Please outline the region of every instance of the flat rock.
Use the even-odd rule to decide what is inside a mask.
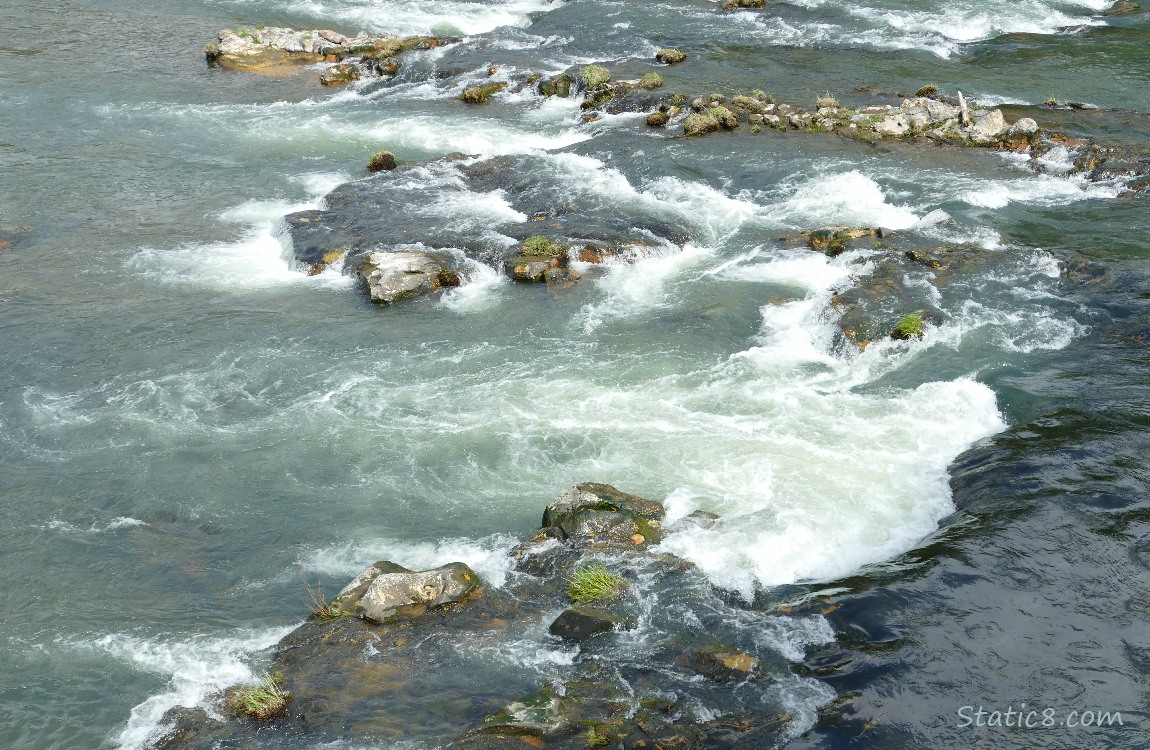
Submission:
[[[581,642],[596,635],[620,629],[626,626],[625,618],[603,609],[588,607],[571,607],[562,612],[549,627],[550,634],[571,642]]]

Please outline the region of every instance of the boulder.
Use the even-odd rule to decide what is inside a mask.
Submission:
[[[341,63],[328,68],[321,73],[320,80],[321,84],[327,86],[340,85],[356,81],[362,77],[360,66],[353,63]]]
[[[1008,135],[1012,136],[1027,136],[1037,134],[1039,127],[1035,120],[1028,118],[1021,118],[1009,127]]]
[[[385,561],[376,564],[364,571],[339,594],[333,603],[340,611],[354,613],[370,623],[384,623],[420,615],[428,610],[463,601],[479,586],[479,577],[464,563],[453,563],[431,570],[415,572]]]
[[[666,513],[662,505],[621,491],[610,485],[591,483],[585,483],[573,487],[547,506],[543,519],[543,527],[556,527],[561,531],[564,538],[622,546],[626,548],[638,546],[643,547],[656,543],[662,539],[661,523]]]
[[[720,122],[709,114],[697,113],[692,113],[683,121],[684,132],[686,136],[696,136],[720,130]]]
[[[443,287],[458,286],[460,282],[458,272],[453,269],[445,258],[422,251],[404,251],[388,252],[374,251],[366,254],[359,265],[359,274],[366,286],[373,302],[391,304],[410,298],[429,294]]]
[[[670,65],[682,62],[687,59],[687,55],[678,49],[674,48],[661,48],[656,54],[655,58],[657,62]]]
[[[620,629],[626,626],[625,618],[606,610],[590,607],[571,607],[562,612],[552,623],[549,628],[549,633],[570,642],[581,642],[596,635]]]
[[[1001,110],[995,109],[976,118],[974,124],[966,131],[966,135],[971,141],[981,144],[988,143],[1001,136],[1006,134],[1009,129]]]
[[[648,115],[646,119],[647,125],[651,127],[662,127],[666,126],[670,119],[670,115],[665,112],[653,112]]]
[[[525,282],[544,282],[548,271],[559,269],[559,261],[556,257],[522,256],[505,261],[504,268],[506,274],[516,281]]]

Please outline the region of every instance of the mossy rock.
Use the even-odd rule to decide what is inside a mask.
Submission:
[[[712,106],[707,112],[708,116],[712,118],[724,129],[733,130],[739,127],[738,119],[734,113],[724,106]]]
[[[368,171],[372,172],[387,171],[393,170],[397,168],[397,164],[395,154],[389,151],[381,151],[372,155],[367,166]]]
[[[723,10],[754,9],[760,9],[766,7],[766,0],[726,0],[722,6]]]
[[[640,88],[651,90],[663,87],[664,83],[663,77],[658,73],[652,72],[643,76],[639,83]]]
[[[499,82],[480,86],[469,87],[464,90],[460,97],[465,102],[471,104],[486,103],[496,93],[506,88],[507,84],[504,82]]]
[[[653,112],[648,115],[646,119],[647,125],[651,127],[662,127],[666,126],[670,119],[670,115],[665,112]]]
[[[657,62],[670,65],[683,62],[687,59],[687,55],[677,48],[661,48],[656,54],[655,58]]]
[[[606,85],[611,79],[611,75],[608,69],[604,67],[596,65],[588,65],[582,71],[580,77],[585,87],[589,90],[597,89]]]
[[[540,82],[538,86],[538,90],[541,95],[546,97],[557,96],[563,98],[569,98],[572,84],[572,79],[570,75],[566,73],[562,73],[549,79],[545,79]]]
[[[718,131],[721,127],[719,121],[714,117],[706,113],[692,113],[683,121],[684,132],[686,136],[697,136]]]

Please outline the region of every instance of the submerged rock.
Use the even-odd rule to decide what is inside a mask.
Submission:
[[[711,680],[718,682],[740,681],[757,678],[761,674],[760,660],[749,654],[720,646],[708,646],[697,651],[694,656],[693,667],[697,673]]]
[[[394,252],[370,252],[362,260],[359,267],[359,274],[366,286],[373,302],[390,304],[414,297],[428,294],[443,287],[458,286],[460,282],[459,275],[444,257],[417,251],[398,251]]]
[[[580,642],[597,635],[626,627],[626,618],[606,610],[592,607],[576,606],[563,611],[549,626],[549,633],[566,641]]]

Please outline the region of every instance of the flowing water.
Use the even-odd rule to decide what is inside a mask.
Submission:
[[[648,129],[637,114],[580,124],[578,102],[504,93],[482,108],[462,105],[457,94],[495,62],[503,75],[598,62],[643,74],[660,46],[680,46],[691,61],[662,71],[670,91],[763,90],[808,106],[824,91],[859,105],[875,90],[911,92],[928,82],[1085,134],[1145,148],[1150,130],[1150,26],[1144,13],[1105,17],[1106,0],[806,1],[722,14],[712,2],[355,0],[0,0],[0,223],[12,245],[0,251],[0,746],[16,748],[142,748],[166,712],[262,672],[274,643],[308,614],[301,577],[334,590],[378,558],[421,567],[462,559],[496,587],[510,576],[505,551],[536,527],[544,504],[577,481],[602,481],[665,503],[672,519],[701,508],[724,516],[717,527],[673,533],[663,547],[696,563],[711,585],[745,602],[820,592],[835,595],[836,612],[769,621],[772,637],[753,641],[800,671],[779,670],[779,700],[802,717],[797,747],[1146,747],[1150,503],[1146,473],[1149,216],[1145,194],[1063,173],[1069,155],[1054,154],[1044,173],[987,150],[869,146],[826,135],[726,134],[688,141]],[[571,201],[685,226],[689,240],[631,264],[617,263],[558,295],[475,268],[468,283],[436,299],[377,309],[338,271],[309,276],[291,261],[282,219],[362,174],[367,155],[384,147],[409,164],[450,154],[519,155]],[[833,297],[873,268],[862,251],[831,258],[777,243],[778,237],[829,224],[890,227],[930,243],[970,242],[990,261],[932,299],[944,315],[923,340],[878,342],[855,354],[835,347]],[[244,24],[459,35],[463,43],[408,55],[398,79],[335,91],[318,86],[315,66],[284,79],[208,68],[200,50],[220,29]],[[501,191],[469,192],[446,165],[422,172],[394,226],[501,238],[500,226],[524,218]],[[1001,710],[1024,701],[1033,706],[1123,711],[1125,726],[1075,732],[956,728],[965,704]],[[545,654],[523,668],[561,677],[572,654],[534,644]],[[858,721],[815,721],[815,711],[849,695]],[[1046,111],[1036,106],[1049,96],[1091,103],[1102,110]],[[760,631],[767,621],[750,616],[735,628]],[[492,671],[515,658],[493,649]]]

